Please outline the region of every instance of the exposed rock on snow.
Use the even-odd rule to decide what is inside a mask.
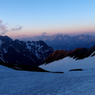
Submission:
[[[72,51],[68,51],[68,52],[64,50],[57,50],[50,55],[44,62],[43,65],[39,66],[42,68],[49,71],[61,72],[73,70],[80,70],[80,69],[82,70],[95,69],[95,47],[93,47],[88,49],[86,48],[79,48]]]
[[[39,66],[44,59],[54,51],[51,47],[48,46],[45,42],[41,41],[28,41],[26,42],[18,40],[13,40],[10,38],[6,36],[0,36],[0,57],[4,62],[6,64],[3,64],[7,66],[9,65],[13,67],[28,67],[26,66],[30,67],[34,67]]]

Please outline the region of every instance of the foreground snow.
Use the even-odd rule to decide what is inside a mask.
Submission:
[[[36,72],[20,71],[16,71],[6,67],[4,67],[0,65],[0,95],[95,95],[95,71],[93,70],[73,72],[67,72],[63,74],[64,73],[56,73],[40,72]]]
[[[91,56],[80,60],[76,60],[72,58],[68,57],[65,58],[57,61],[55,61],[45,65],[41,65],[40,67],[46,70],[51,71],[55,71],[59,72],[57,71],[61,72],[65,72],[73,69],[77,69],[90,70],[95,69],[95,56],[91,57]]]

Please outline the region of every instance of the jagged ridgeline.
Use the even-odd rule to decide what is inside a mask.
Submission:
[[[90,48],[78,48],[71,51],[59,50],[57,50],[55,51],[46,58],[43,63],[45,65],[41,65],[40,67],[46,70],[54,72],[61,72],[72,71],[76,71],[91,70],[95,70],[95,46],[94,46]]]
[[[41,41],[26,41],[14,40],[10,38],[7,36],[0,36],[0,64],[5,65],[9,67],[11,67],[17,69],[25,69],[29,70],[27,69],[33,70],[33,68],[35,68],[40,65],[43,60],[47,57],[54,51],[53,48],[49,47],[45,42]]]

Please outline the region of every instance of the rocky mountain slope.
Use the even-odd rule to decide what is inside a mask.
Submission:
[[[90,56],[93,56],[95,55],[95,46],[92,46],[94,47],[87,49],[89,48],[78,48],[71,51],[59,50],[54,51],[53,53],[49,55],[50,56],[46,58],[43,63],[47,64],[56,60],[58,60],[62,59],[66,57],[70,57],[77,60],[79,59],[83,59]],[[91,55],[91,54],[92,54],[93,55]]]
[[[69,52],[62,50],[58,50],[53,53],[45,60],[44,59],[43,65],[39,66],[42,68],[49,71],[55,72],[59,72],[72,71],[76,71],[91,70],[95,70],[95,47],[93,47],[88,49],[86,48],[79,48],[72,51],[67,51]]]
[[[1,65],[2,63],[8,66],[10,65],[10,66],[15,68],[20,67],[20,68],[24,67],[25,68],[29,68],[34,67],[32,68],[39,66],[44,59],[53,52],[53,49],[46,44],[45,42],[41,41],[28,41],[24,42],[26,41],[13,40],[10,38],[6,36],[0,36],[0,61]]]

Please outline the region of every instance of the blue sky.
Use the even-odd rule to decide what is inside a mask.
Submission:
[[[90,31],[88,32],[95,31],[94,25],[95,27],[95,0],[0,0],[0,20],[2,20],[2,24],[6,25],[7,29],[8,27],[8,32],[4,33],[7,35],[14,36],[24,35],[28,36],[39,35],[44,32],[47,32],[48,34],[61,33],[77,33],[85,31]],[[13,29],[11,28],[16,28],[14,27],[18,28],[16,31],[12,31]],[[19,29],[19,27],[23,27],[21,28]]]

